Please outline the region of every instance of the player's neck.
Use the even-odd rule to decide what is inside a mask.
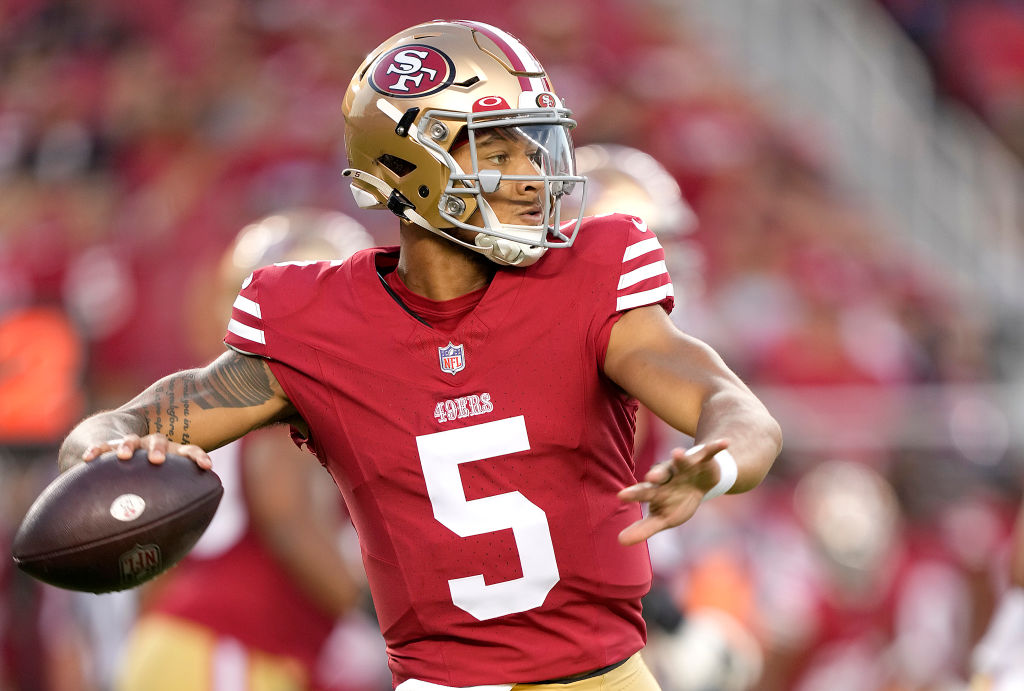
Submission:
[[[401,237],[401,248],[398,270],[403,282],[412,292],[436,301],[450,300],[487,286],[498,267],[481,255],[461,248],[455,244],[423,229],[409,225],[404,225]]]

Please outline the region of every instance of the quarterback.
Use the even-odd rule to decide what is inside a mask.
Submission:
[[[781,447],[781,431],[768,411],[710,347],[680,332],[667,317],[675,299],[662,247],[642,219],[626,215],[562,218],[562,202],[575,194],[585,199],[586,179],[576,174],[570,131],[575,124],[539,62],[519,41],[500,29],[474,21],[438,21],[412,27],[383,42],[355,72],[344,101],[349,180],[359,206],[387,210],[401,219],[400,246],[363,250],[345,261],[301,262],[257,270],[242,283],[227,330],[225,353],[204,368],[169,375],[120,408],[88,418],[72,431],[61,450],[62,468],[114,449],[121,458],[142,447],[157,464],[171,451],[210,467],[208,452],[261,426],[284,421],[330,472],[352,516],[396,687],[408,691],[463,687],[582,684],[581,688],[654,689],[658,686],[638,655],[646,640],[639,600],[652,583],[646,538],[689,519],[705,498],[752,489],[764,478]],[[696,442],[653,467],[639,484],[632,475],[633,432],[638,401]],[[189,424],[170,438],[155,431],[171,413]]]

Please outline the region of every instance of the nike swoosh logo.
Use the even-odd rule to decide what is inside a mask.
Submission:
[[[632,221],[634,225],[638,230],[638,231],[642,233],[648,231],[648,227],[646,222],[640,219],[633,217]]]

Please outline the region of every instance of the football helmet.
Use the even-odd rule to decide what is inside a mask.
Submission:
[[[697,225],[696,215],[684,198],[679,185],[669,172],[655,158],[640,150],[625,145],[596,143],[579,147],[576,151],[577,173],[587,178],[589,189],[586,214],[596,216],[611,213],[628,213],[643,219],[654,233],[663,239],[681,236],[693,232]],[[571,200],[562,208],[567,216],[581,211],[570,206]]]
[[[877,577],[879,570],[897,546],[901,522],[898,498],[892,484],[880,473],[866,464],[844,460],[826,460],[807,472],[795,486],[794,505],[814,543],[840,583],[845,587],[853,588]]]
[[[259,267],[286,261],[344,260],[357,251],[375,246],[374,240],[364,227],[348,215],[330,210],[308,207],[294,207],[272,213],[249,224],[240,231],[222,259],[221,271],[226,283],[235,291],[243,279]]]
[[[346,148],[353,195],[361,208],[386,208],[402,218],[505,265],[526,266],[536,261],[549,248],[572,246],[581,219],[564,224],[561,209],[564,198],[579,195],[581,208],[586,180],[577,174],[570,132],[576,123],[555,93],[542,65],[518,40],[502,30],[478,21],[432,21],[399,32],[372,51],[352,78],[343,103]],[[502,127],[506,136],[529,144],[534,174],[504,174],[477,157],[477,138],[482,130]],[[538,191],[541,218],[535,226],[502,223],[484,197],[506,184],[533,183]],[[451,155],[454,147],[468,146],[472,165],[465,171]],[[455,229],[477,232],[473,237],[460,234]]]
[[[340,212],[312,206],[296,206],[284,208],[253,220],[242,228],[218,258],[215,270],[197,272],[186,296],[192,318],[188,319],[189,344],[199,358],[213,358],[222,352],[221,340],[224,336],[224,327],[232,311],[232,305],[242,285],[256,269],[276,263],[324,260],[341,261],[357,251],[372,247],[376,244],[370,233],[352,217]]]
[[[661,163],[649,154],[632,147],[609,143],[591,143],[575,149],[577,173],[588,180],[586,215],[593,216],[621,213],[637,216],[657,235],[665,251],[667,266],[675,284],[676,306],[673,319],[691,319],[699,313],[696,308],[705,292],[704,278],[705,268],[704,255],[692,236],[698,225],[697,215],[687,202],[677,181]],[[569,198],[563,206],[563,214],[570,216],[584,211],[573,206],[574,199]],[[693,323],[686,323],[686,330],[694,327]]]

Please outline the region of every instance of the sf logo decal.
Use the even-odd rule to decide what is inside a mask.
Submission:
[[[455,73],[454,64],[447,55],[429,46],[416,44],[411,44],[391,49],[382,55],[377,61],[370,74],[369,83],[375,91],[393,97],[415,97],[433,94],[445,88],[454,81]]]

